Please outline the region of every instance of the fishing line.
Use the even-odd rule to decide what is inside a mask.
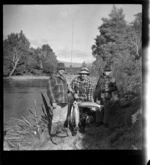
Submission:
[[[71,82],[72,69],[72,60],[73,48],[73,41],[74,29],[74,18],[73,16],[72,27],[72,38],[71,51],[71,66],[70,64],[71,68],[70,80]]]

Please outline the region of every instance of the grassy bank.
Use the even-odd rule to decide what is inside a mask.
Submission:
[[[111,107],[110,120],[110,126],[109,128],[105,128],[104,126],[99,127],[95,127],[95,124],[91,125],[86,128],[86,132],[83,138],[78,141],[76,145],[77,145],[79,149],[107,149],[111,150],[116,149],[137,150],[142,149],[142,140],[143,136],[142,125],[142,114],[139,114],[137,118],[139,119],[133,124],[132,119],[132,115],[136,112],[141,108],[140,103],[140,98],[136,98],[128,107],[121,107],[117,104]]]
[[[10,134],[7,134],[4,139],[4,150],[68,150],[101,149],[129,149],[133,150],[142,149],[142,115],[140,114],[135,124],[132,123],[132,116],[141,106],[139,97],[133,100],[130,105],[126,107],[120,107],[119,104],[116,104],[111,107],[110,120],[110,128],[105,128],[104,126],[98,127],[95,126],[95,123],[92,123],[86,126],[86,130],[85,134],[78,133],[75,137],[72,136],[70,131],[68,128],[68,136],[62,137],[57,136],[53,137],[52,140],[58,144],[56,146],[51,140],[46,125],[44,126],[41,121],[42,121],[40,115],[38,119],[39,122],[33,124],[28,118],[28,120],[34,125],[30,126],[26,123],[25,129],[21,129],[21,134],[22,135],[17,136],[15,131],[13,132],[14,140],[11,134],[12,143],[8,143],[8,139],[10,138]],[[34,132],[38,129],[37,123],[41,123],[41,126],[45,129],[39,134]],[[16,122],[13,126],[14,126],[18,123]],[[18,145],[17,142],[17,137],[18,139]],[[19,141],[19,137],[21,138]],[[19,143],[22,141],[23,143]]]

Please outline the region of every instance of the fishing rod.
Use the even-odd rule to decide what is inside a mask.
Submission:
[[[72,61],[73,47],[73,43],[74,29],[74,18],[73,16],[72,27],[72,37],[71,50],[71,69],[70,80],[71,82],[71,80],[72,76],[71,78],[72,72]]]

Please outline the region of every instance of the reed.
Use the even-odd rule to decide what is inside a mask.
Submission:
[[[51,107],[49,107],[43,94],[41,93],[44,105],[44,107],[42,104],[41,111],[44,112],[40,115],[38,115],[37,110],[36,99],[35,102],[35,109],[33,110],[29,108],[27,108],[28,111],[30,115],[26,117],[22,115],[21,114],[21,118],[11,118],[5,130],[6,134],[4,137],[4,142],[8,144],[7,145],[9,148],[9,150],[30,150],[34,149],[36,145],[42,142],[45,137],[45,135],[49,133],[50,139],[54,144],[55,144],[52,139],[50,134],[52,121],[52,111]]]

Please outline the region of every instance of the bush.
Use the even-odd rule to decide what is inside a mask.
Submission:
[[[132,122],[132,115],[136,113],[137,111],[141,106],[140,97],[136,97],[132,104],[132,99],[129,107],[124,108],[117,106],[116,105],[111,107],[110,118],[110,127],[109,131],[110,141],[109,140],[110,147],[117,149],[133,149],[133,146],[135,146],[141,149],[142,145],[142,115],[139,115],[137,122],[134,125]]]
[[[113,72],[117,82],[117,85],[121,94],[122,93],[132,92],[136,94],[140,94],[141,92],[142,82],[142,78],[141,63],[141,59],[138,60],[130,60],[130,62],[120,62],[118,65],[116,61],[114,61],[113,69],[114,68]]]
[[[43,73],[50,74],[54,72],[55,70],[55,66],[54,65],[49,63],[50,62],[44,62],[43,65]]]
[[[132,125],[133,126],[126,128],[128,129],[121,129],[116,132],[110,139],[110,145],[112,148],[119,149],[132,149],[136,148],[138,149],[142,149],[142,118],[140,115],[139,119],[136,124]]]
[[[42,71],[37,69],[34,69],[30,72],[34,75],[40,76],[42,73]]]

